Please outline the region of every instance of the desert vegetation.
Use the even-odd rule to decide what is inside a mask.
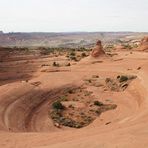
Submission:
[[[131,81],[135,79],[136,77],[137,76],[129,75],[118,75],[115,79],[114,77],[112,78],[108,78],[100,77],[97,75],[93,75],[92,77],[88,79],[84,79],[85,84],[91,86],[98,87],[103,90],[119,91],[123,91],[127,88]]]
[[[74,48],[64,47],[0,47],[0,98],[1,109],[0,111],[2,119],[1,124],[1,139],[5,144],[5,140],[10,138],[10,141],[20,140],[18,136],[25,138],[32,144],[32,140],[36,148],[36,138],[44,138],[39,142],[45,142],[44,145],[49,142],[54,143],[56,137],[56,142],[63,137],[62,145],[68,142],[63,138],[72,139],[76,136],[76,141],[80,142],[78,138],[86,138],[86,145],[88,140],[87,135],[91,134],[96,138],[98,143],[103,140],[106,142],[106,137],[109,137],[108,141],[113,141],[114,135],[121,138],[121,131],[123,132],[123,136],[129,140],[129,133],[131,133],[135,136],[139,137],[139,130],[140,132],[140,138],[144,134],[146,134],[146,124],[142,121],[147,121],[147,104],[146,100],[147,82],[147,53],[145,49],[147,48],[146,39],[144,39],[136,49],[132,45],[132,41],[124,41],[122,38],[120,44],[128,44],[133,47],[130,50],[129,46],[116,50],[116,42],[110,42],[107,44],[98,40],[96,44],[88,49],[88,46]],[[71,135],[71,131],[76,131],[72,136]],[[40,133],[46,132],[47,137],[43,134]],[[97,138],[101,136],[101,140]]]
[[[90,92],[81,87],[78,88],[73,90],[70,90],[62,96],[58,98],[56,102],[53,102],[52,107],[52,108],[49,113],[49,115],[55,124],[57,123],[58,124],[61,126],[65,126],[75,128],[80,128],[84,127],[88,125],[92,122],[103,112],[114,109],[118,106],[114,104],[104,104],[96,99],[92,94],[92,92]]]

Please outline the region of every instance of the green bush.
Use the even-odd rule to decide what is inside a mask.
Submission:
[[[124,48],[128,49],[132,49],[132,46],[128,44],[123,44]]]
[[[60,101],[57,101],[52,104],[53,109],[57,109],[58,111],[58,109],[63,110],[64,108],[64,107]]]
[[[70,58],[69,56],[70,60],[78,61],[76,57],[74,56],[70,56]]]
[[[73,94],[75,92],[72,90],[68,90],[69,95],[70,94]]]
[[[75,52],[71,52],[70,55],[71,56],[76,56],[76,53]]]
[[[120,83],[128,80],[128,77],[126,76],[120,76],[119,83],[120,81]]]
[[[59,67],[60,66],[59,63],[53,62],[52,66],[53,65],[55,67]]]
[[[98,101],[94,101],[94,105],[98,106],[102,106],[103,104],[103,103]]]
[[[84,51],[81,55],[81,57],[86,57],[87,56],[85,52]]]

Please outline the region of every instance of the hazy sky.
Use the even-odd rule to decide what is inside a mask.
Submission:
[[[148,32],[148,0],[0,0],[0,30],[7,32],[12,32],[10,31],[19,32],[53,32],[76,31],[144,31]]]

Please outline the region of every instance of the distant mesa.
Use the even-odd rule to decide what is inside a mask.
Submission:
[[[140,43],[140,50],[143,51],[148,50],[148,36],[147,36],[143,38]]]
[[[95,58],[96,58],[102,55],[105,55],[105,53],[103,49],[102,42],[99,40],[98,40],[95,46],[92,50],[91,56]]]

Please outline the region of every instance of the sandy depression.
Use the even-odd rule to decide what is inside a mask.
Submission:
[[[77,148],[75,147],[84,148],[148,148],[148,53],[144,52],[146,44],[142,45],[142,50],[124,51],[116,51],[112,57],[105,54],[102,48],[101,41],[98,41],[90,56],[84,58],[79,62],[71,64],[71,66],[64,67],[54,67],[50,64],[57,60],[60,63],[65,62],[65,56],[51,57],[42,57],[29,55],[27,56],[18,55],[18,56],[10,54],[10,56],[6,56],[5,51],[1,49],[2,61],[0,64],[1,69],[0,78],[1,76],[0,95],[0,147],[13,148]],[[67,90],[76,88],[82,86],[93,93],[92,95],[105,104],[114,104],[118,105],[115,109],[102,112],[95,120],[85,127],[76,129],[64,126],[56,127],[49,115],[51,104],[60,96],[64,94]],[[97,87],[85,83],[85,79],[91,79],[95,75],[99,75],[98,82],[104,79],[109,78],[115,78],[119,75],[130,75],[137,76],[128,85],[128,87],[123,91],[114,91],[110,89],[106,89],[105,83]],[[83,108],[83,104],[78,103],[77,107]],[[146,42],[146,38],[141,41]]]

